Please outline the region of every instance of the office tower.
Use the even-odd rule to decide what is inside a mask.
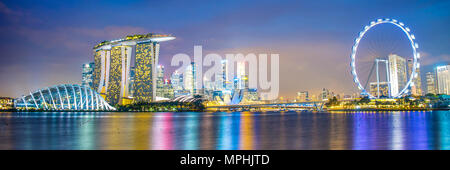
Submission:
[[[245,80],[244,80],[246,77],[246,73],[245,62],[241,61],[242,62],[237,62],[237,72],[235,80],[236,78],[236,89],[245,89]]]
[[[374,96],[378,97],[378,96],[380,97],[385,96],[383,97],[388,97],[389,95],[389,84],[386,82],[379,82],[379,86],[378,86],[377,82],[370,82],[370,94],[372,94]],[[378,93],[378,89],[379,87],[379,92]]]
[[[94,59],[95,67],[93,77],[93,88],[103,96],[108,103],[112,105],[121,104],[125,104],[133,102],[153,102],[156,96],[156,85],[157,69],[159,54],[159,43],[161,42],[175,39],[175,37],[168,35],[153,34],[140,35],[131,35],[119,40],[105,41],[99,44],[94,47]],[[130,84],[133,83],[132,88],[135,94],[130,94]],[[134,78],[131,78],[131,68],[134,67]]]
[[[420,68],[418,66],[416,69],[417,76],[415,77],[414,78],[412,82],[413,82],[413,85],[412,85],[410,90],[412,95],[422,95],[421,80],[420,72]],[[408,64],[408,75],[411,75],[411,73],[413,69],[414,60],[413,59],[409,59],[407,60]]]
[[[428,93],[435,94],[436,94],[436,86],[435,75],[431,72],[427,72],[426,74],[427,90],[427,95]]]
[[[160,87],[162,87],[165,82],[163,81],[165,81],[164,78],[164,66],[160,65],[158,65],[157,70],[157,88]]]
[[[178,90],[182,90],[184,89],[183,86],[184,85],[183,82],[183,74],[177,71],[173,72],[173,73],[171,77],[171,83],[173,87],[173,88],[176,92]]]
[[[189,66],[187,66],[183,77],[184,85],[184,89],[188,91],[189,91],[190,95],[194,95],[194,67],[193,69],[194,65],[192,62]]]
[[[93,85],[93,77],[94,67],[95,67],[93,62],[89,63],[87,63],[82,65],[82,85],[90,87],[94,86]]]
[[[220,73],[215,75],[215,90],[220,91],[224,90],[226,86],[227,74],[227,60],[222,60],[221,63],[221,68]]]
[[[436,75],[437,93],[439,94],[443,94],[450,95],[450,65],[447,65],[443,66],[437,66],[435,70],[436,70]]]
[[[160,97],[161,97],[165,98],[170,99],[174,98],[174,91],[173,87],[171,83],[168,79],[165,79],[163,82],[163,84],[160,90],[159,88],[158,90],[160,94],[159,98]]]
[[[199,77],[199,81],[197,78],[198,78],[197,75],[197,70],[198,66],[197,63],[193,62],[191,62],[193,79],[192,78],[193,84],[192,82],[193,86],[193,91],[192,95],[200,94],[201,88],[203,88],[199,85],[198,85],[202,79],[202,77]]]
[[[309,95],[308,91],[304,91],[300,92],[297,92],[297,100],[300,102],[304,102],[309,100]]]
[[[391,83],[390,89],[391,95],[391,96],[395,96],[400,93],[402,89],[406,86],[407,81],[406,60],[402,57],[394,54],[390,54],[388,57],[389,63],[389,79]]]
[[[156,96],[161,97],[163,97],[163,93],[164,89],[163,89],[165,84],[164,75],[164,66],[160,65],[158,65],[157,68],[157,72],[156,89]]]

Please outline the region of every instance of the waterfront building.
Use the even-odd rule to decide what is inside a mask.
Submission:
[[[235,80],[235,89],[245,89],[245,81],[247,77],[246,75],[246,71],[245,62],[241,61],[242,62],[237,62],[237,68]]]
[[[160,65],[158,65],[157,68],[157,72],[156,89],[156,96],[161,97],[163,97],[164,89],[165,85],[164,72],[164,66]]]
[[[384,97],[388,97],[389,95],[389,83],[387,82],[379,82],[379,87],[377,83],[378,82],[370,82],[370,93],[374,96]],[[378,91],[379,88],[379,93]]]
[[[450,65],[447,65],[443,66],[437,66],[435,70],[436,72],[436,81],[437,93],[439,94],[443,94],[450,95]]]
[[[6,110],[13,109],[14,107],[14,99],[9,97],[0,97],[0,110]]]
[[[407,81],[406,60],[402,57],[395,54],[391,54],[388,56],[389,66],[389,81],[391,82],[390,87],[391,96],[396,96],[406,85]]]
[[[90,62],[92,63],[87,63],[82,65],[82,85],[92,87],[93,79],[94,66],[94,62]]]
[[[158,65],[157,70],[157,87],[162,87],[164,83],[164,66],[162,65]]]
[[[102,42],[94,47],[94,60],[95,66],[93,76],[93,88],[104,97],[106,101],[112,105],[119,104],[127,104],[133,102],[153,102],[156,98],[156,92],[157,68],[159,57],[160,42],[176,39],[171,35],[151,34],[139,35],[131,35],[121,39]],[[131,79],[131,68],[134,68],[134,77]],[[130,84],[133,84],[131,89],[134,93],[130,95]]]
[[[183,84],[183,74],[177,71],[176,71],[172,73],[171,80],[172,85],[174,90],[182,90],[184,89]]]
[[[413,78],[413,83],[410,89],[411,94],[414,95],[418,96],[422,95],[421,77],[420,74],[420,67],[418,67],[417,66],[416,71],[417,76]],[[413,69],[414,60],[413,59],[409,59],[407,60],[408,64],[408,75],[412,75],[411,73]]]
[[[436,86],[435,75],[431,72],[427,72],[426,74],[427,90],[427,95],[428,93],[435,94],[436,94]]]
[[[157,90],[161,92],[158,92],[161,94],[157,96],[159,97],[170,99],[173,99],[174,97],[174,91],[173,87],[171,83],[168,79],[165,79],[161,89],[159,89]]]
[[[194,78],[195,74],[194,67],[194,63],[191,63],[190,65],[186,67],[185,73],[183,77],[184,77],[184,89],[188,91],[192,95],[194,95]]]
[[[87,110],[115,110],[115,108],[111,106],[105,101],[103,97],[94,90],[87,86],[72,84],[61,84],[63,85],[58,85],[41,89],[23,96],[14,100],[14,108],[21,110],[35,110],[39,109],[44,110],[74,110],[78,111]]]
[[[215,75],[215,90],[219,91],[224,90],[226,86],[227,76],[227,60],[222,60],[221,63],[221,68],[220,73]]]
[[[297,92],[297,101],[301,102],[305,102],[311,100],[309,99],[309,95],[308,91],[303,91],[301,92]]]

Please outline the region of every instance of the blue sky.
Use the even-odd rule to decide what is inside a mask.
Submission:
[[[436,65],[450,63],[450,37],[448,31],[450,24],[450,1],[440,1],[424,0],[416,1],[388,0],[370,1],[344,0],[334,1],[268,1],[264,0],[254,1],[247,0],[235,1],[169,1],[135,1],[131,0],[115,1],[52,1],[48,0],[38,1],[11,0],[13,1],[0,1],[0,62],[0,96],[17,97],[30,91],[56,84],[81,82],[81,64],[93,61],[92,46],[104,40],[116,39],[131,34],[152,32],[174,34],[178,39],[161,44],[161,64],[166,65],[168,73],[175,69],[168,66],[173,55],[179,53],[192,54],[194,45],[203,45],[204,54],[212,52],[222,54],[231,52],[254,53],[280,53],[280,67],[281,95],[293,97],[297,91],[307,90],[316,93],[323,88],[333,89],[336,93],[349,93],[358,92],[352,81],[349,65],[352,42],[360,30],[371,21],[380,18],[394,18],[402,21],[410,27],[416,36],[423,56],[422,65],[422,75]]]

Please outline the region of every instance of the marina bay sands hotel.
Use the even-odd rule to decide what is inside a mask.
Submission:
[[[150,34],[128,36],[122,39],[107,41],[102,42],[94,47],[94,58],[95,68],[94,68],[92,88],[103,96],[106,101],[111,105],[122,104],[127,104],[141,102],[151,102],[156,100],[156,81],[157,69],[160,45],[159,42],[168,41],[176,38],[170,35],[155,34],[149,33]],[[133,94],[130,94],[130,88],[133,88]]]

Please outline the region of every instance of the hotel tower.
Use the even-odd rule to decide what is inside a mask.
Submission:
[[[92,88],[103,96],[110,105],[135,103],[140,102],[151,102],[156,100],[156,85],[157,69],[160,45],[160,42],[176,39],[170,35],[151,34],[139,35],[134,35],[128,36],[123,39],[102,42],[94,47],[94,59],[95,67],[93,75],[93,84]],[[134,68],[134,78],[132,73],[132,72]]]

